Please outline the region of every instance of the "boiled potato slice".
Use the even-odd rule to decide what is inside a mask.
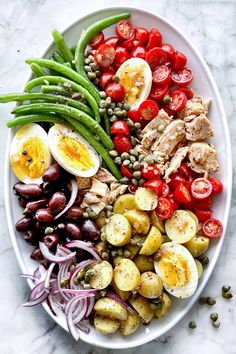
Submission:
[[[172,305],[172,301],[169,296],[165,293],[163,293],[161,302],[158,306],[158,308],[155,312],[155,316],[159,318],[163,317],[169,312]]]
[[[97,315],[108,317],[119,320],[126,320],[127,318],[127,312],[126,308],[116,301],[107,297],[103,297],[98,300],[95,304],[94,309],[95,310]]]
[[[126,211],[131,209],[135,209],[136,208],[135,197],[133,194],[124,194],[120,196],[119,196],[115,202],[113,212],[114,210],[114,214],[122,214]]]
[[[197,231],[197,227],[196,222],[188,212],[184,210],[176,210],[169,219],[166,220],[165,227],[166,233],[171,240],[177,243],[182,244],[187,242],[192,239],[195,235]]]
[[[110,334],[114,333],[118,329],[120,325],[120,321],[111,318],[99,316],[95,316],[94,320],[94,324],[97,331],[104,335]]]
[[[154,260],[150,257],[138,254],[138,255],[135,256],[133,260],[136,265],[141,273],[144,272],[149,271],[153,271],[154,269]]]
[[[154,210],[157,206],[158,200],[157,194],[153,191],[150,189],[145,188],[143,187],[139,187],[136,192],[135,195],[135,201],[137,209],[141,210],[148,211]]]
[[[120,328],[119,328],[122,334],[125,336],[129,335],[135,332],[138,328],[141,322],[141,320],[137,313],[132,314],[128,312],[128,315],[126,320],[125,321],[121,321]]]
[[[188,210],[186,210],[189,214],[195,221],[197,226],[197,231],[199,228],[199,221],[197,217],[192,211]]]
[[[141,274],[141,277],[140,286],[138,290],[139,294],[143,296],[150,299],[160,297],[163,291],[163,283],[160,277],[155,273],[149,271]]]
[[[155,310],[152,310],[150,306],[150,304],[147,298],[142,297],[144,296],[139,295],[134,299],[131,298],[129,301],[130,303],[137,312],[143,321],[147,323],[151,321],[154,316]]]
[[[115,267],[114,272],[114,281],[116,285],[120,290],[127,291],[131,291],[136,289],[140,281],[140,273],[137,267],[134,262],[129,259],[128,259],[123,258]]]
[[[155,211],[152,211],[150,214],[150,218],[151,224],[159,229],[161,233],[165,233],[165,228],[164,221],[158,218],[158,217]]]
[[[89,268],[89,272],[91,273],[91,277],[89,279],[89,283],[93,289],[101,290],[106,288],[111,283],[113,276],[113,269],[110,263],[106,261],[101,261],[103,262],[97,263],[93,266]]]
[[[113,279],[112,286],[113,288],[115,293],[119,296],[120,296],[121,299],[125,301],[128,300],[129,296],[130,298],[131,292],[132,291],[123,291],[118,288],[115,283]]]
[[[198,257],[204,253],[208,249],[209,245],[209,238],[202,236],[195,235],[191,240],[184,244],[184,245],[189,251],[192,255],[194,257]]]
[[[160,232],[159,229],[154,226],[151,226],[151,227],[144,242],[142,247],[139,253],[143,255],[151,255],[155,253],[159,248],[161,245],[163,240]]]
[[[198,275],[198,279],[200,279],[203,273],[203,266],[199,260],[195,259],[195,262],[197,267]]]
[[[114,246],[119,246],[117,247],[123,246],[129,243],[130,242],[131,234],[131,226],[127,218],[120,214],[113,214],[105,228],[106,238],[108,242]]]
[[[148,232],[150,225],[150,220],[148,215],[144,211],[136,210],[132,209],[125,212],[124,215],[128,220],[137,233],[141,234],[145,234]]]
[[[163,242],[161,243],[172,242],[172,241],[166,234],[162,234],[162,236]]]

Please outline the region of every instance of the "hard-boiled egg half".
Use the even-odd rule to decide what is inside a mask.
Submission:
[[[96,174],[99,168],[100,164],[100,159],[97,153],[89,143],[79,134],[69,127],[65,125],[60,124],[56,124],[52,127],[51,127],[48,133],[48,141],[49,147],[54,158],[65,170],[72,174],[76,176],[85,177],[90,177]]]
[[[12,169],[14,173],[18,179],[25,183],[41,183],[43,173],[49,166],[51,162],[51,154],[48,145],[47,133],[40,125],[34,123],[25,125],[18,130],[13,139],[11,144],[10,153],[10,162]]]
[[[154,264],[156,273],[160,276],[163,282],[164,288],[172,295],[178,298],[185,298],[189,297],[193,295],[197,287],[198,281],[198,273],[196,265],[194,259],[188,250],[183,246],[170,241],[166,243],[162,244],[158,251],[159,258]]]
[[[138,108],[141,103],[147,99],[150,93],[151,88],[152,84],[152,73],[150,68],[147,62],[140,58],[131,58],[124,62],[120,67],[116,73],[116,75],[119,79],[121,84],[124,86],[125,92],[125,102],[129,104],[132,109]]]

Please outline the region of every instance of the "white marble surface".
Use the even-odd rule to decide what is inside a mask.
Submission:
[[[175,23],[178,27],[188,35],[201,52],[211,69],[221,93],[229,122],[234,156],[236,152],[236,123],[235,119],[236,81],[236,29],[235,25],[236,9],[236,1],[210,0],[158,0],[148,0],[144,1],[138,0],[123,1],[99,0],[93,1],[77,0],[0,0],[0,92],[15,92],[21,89],[30,71],[24,63],[25,58],[31,56],[39,56],[51,40],[50,35],[51,29],[56,28],[62,30],[79,17],[93,10],[111,5],[136,5],[159,13]],[[1,227],[0,248],[1,287],[0,296],[0,354],[7,354],[60,354],[64,353],[71,354],[114,353],[115,351],[96,348],[81,342],[75,343],[71,337],[53,322],[41,307],[33,309],[25,309],[20,306],[25,299],[28,291],[28,287],[25,281],[18,277],[20,271],[11,244],[6,223],[3,196],[3,170],[7,130],[4,124],[10,116],[10,105],[0,107],[1,122],[0,137],[0,163],[2,167],[0,178],[0,223]],[[220,288],[223,283],[231,283],[236,296],[236,243],[235,239],[236,217],[236,195],[234,190],[227,236],[220,257],[214,272],[203,294],[211,294],[217,298],[217,304],[214,309],[218,311],[222,326],[217,330],[213,329],[210,324],[209,315],[212,309],[195,305],[191,312],[174,328],[162,338],[139,348],[122,351],[124,353],[148,353],[178,354],[182,353],[195,354],[202,352],[209,354],[236,354],[236,338],[235,334],[236,322],[236,301],[235,297],[230,301],[223,300],[220,295]],[[189,320],[195,320],[199,326],[193,331],[188,329]]]

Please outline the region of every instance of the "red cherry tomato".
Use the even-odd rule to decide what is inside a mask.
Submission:
[[[143,102],[142,102],[140,106],[139,107],[139,113],[142,118],[149,121],[156,117],[159,111],[159,108],[157,104],[154,100],[147,100]]]
[[[159,179],[158,178],[155,178],[151,179],[144,183],[144,187],[148,188],[154,191],[155,191],[158,196],[161,196],[162,192],[162,186],[163,182]]]
[[[200,210],[208,210],[212,209],[213,203],[213,199],[210,195],[209,197],[205,198],[206,199],[196,200],[196,208]]]
[[[111,66],[104,68],[102,67],[100,68],[103,73],[106,73],[104,72],[108,73],[112,73],[114,75],[116,71],[114,67],[111,65]]]
[[[173,196],[175,201],[182,204],[189,203],[191,202],[191,196],[188,190],[184,184],[180,183],[179,183],[175,189],[174,192]]]
[[[171,101],[168,106],[172,111],[177,112],[183,109],[185,106],[187,102],[187,98],[184,93],[177,90],[178,91],[174,91],[171,95]]]
[[[134,194],[135,194],[138,188],[138,186],[136,186],[132,184],[128,186],[128,189],[129,193]]]
[[[107,38],[104,42],[104,44],[110,45],[114,47],[115,47],[119,44],[118,43],[120,40],[118,37],[114,36],[112,37]]]
[[[175,116],[175,112],[169,108],[169,106],[164,104],[162,107],[166,113],[170,116],[176,117]]]
[[[144,179],[148,180],[156,178],[160,178],[161,172],[159,168],[157,166],[153,165],[147,165],[145,168],[144,165],[141,169],[141,174]]]
[[[194,180],[191,186],[191,192],[194,198],[199,199],[204,199],[210,196],[212,192],[212,186],[211,182],[207,179],[203,178],[198,178]]]
[[[119,155],[123,153],[124,152],[129,152],[132,146],[131,147],[131,143],[128,137],[124,135],[120,134],[113,138],[113,142],[115,147],[115,149],[118,153]]]
[[[146,126],[146,121],[140,116],[139,111],[138,109],[131,109],[133,110],[129,110],[127,114],[127,117],[131,119],[134,123],[139,123],[141,124],[141,128],[144,128],[145,124]]]
[[[132,170],[131,170],[122,164],[120,170],[122,175],[125,177],[129,178],[129,179],[133,177],[133,174]]]
[[[174,69],[180,69],[184,68],[187,62],[187,57],[182,53],[178,51],[176,51],[174,55]]]
[[[178,167],[178,172],[182,175],[187,178],[189,178],[191,174],[191,170],[190,169],[186,164],[187,163],[182,162],[179,168]]]
[[[168,183],[167,185],[164,181],[162,184],[162,189],[161,196],[163,197],[167,197],[169,195],[170,189],[168,185]]]
[[[161,33],[156,29],[154,28],[152,29],[151,30],[149,35],[149,39],[146,47],[147,49],[151,49],[155,47],[160,47],[162,42],[162,37]]]
[[[194,97],[194,93],[193,90],[189,89],[191,88],[185,87],[181,87],[183,88],[180,88],[176,91],[180,91],[182,92],[186,95],[187,99],[188,100],[192,99]]]
[[[186,183],[186,187],[187,187],[190,192],[191,190],[191,186],[194,180],[195,179],[191,176],[190,176],[187,181]]]
[[[106,87],[105,91],[107,96],[111,97],[112,101],[116,102],[120,102],[124,100],[125,95],[125,91],[124,86],[120,83],[113,82],[115,83],[111,83]]]
[[[213,195],[217,195],[221,193],[223,190],[223,185],[221,181],[219,179],[215,178],[209,178],[207,179],[211,182],[212,186],[212,193]]]
[[[187,185],[186,184],[186,180],[180,173],[176,172],[176,173],[171,174],[170,179],[171,179],[170,184],[172,189],[175,190],[179,184]]]
[[[149,32],[146,28],[140,27],[136,27],[135,30],[135,38],[139,43],[141,46],[145,46],[147,43],[149,39]]]
[[[206,221],[211,218],[213,213],[212,210],[199,210],[195,208],[194,211],[194,212],[198,219],[200,223],[204,223]]]
[[[110,132],[110,134],[113,135],[121,134],[128,135],[129,137],[130,133],[129,128],[126,122],[122,121],[123,120],[119,120],[115,122],[111,125]]]
[[[174,209],[174,210],[178,210],[180,208],[180,204],[175,201],[173,195],[173,193],[171,193],[170,195],[169,193],[168,199],[172,202]]]
[[[98,48],[100,45],[104,43],[104,36],[103,32],[100,32],[96,34],[89,43],[89,46],[94,49]]]
[[[209,218],[202,226],[202,232],[204,236],[211,238],[216,238],[222,236],[223,232],[223,226],[221,222],[217,219],[213,218]]]
[[[156,209],[156,213],[158,217],[162,220],[166,220],[167,219],[173,214],[174,210],[174,205],[169,199],[162,197],[161,196],[158,200],[158,205]]]
[[[165,95],[168,94],[169,90],[169,89],[168,85],[160,86],[153,84],[151,89],[150,96],[153,99],[158,100],[162,100]]]
[[[107,85],[111,83],[113,80],[113,76],[114,76],[113,74],[109,72],[106,72],[102,74],[99,78],[99,84],[103,90],[105,89]]]
[[[178,69],[172,70],[171,74],[171,78],[172,80],[177,86],[184,87],[191,83],[193,79],[193,74],[192,70],[187,68],[182,68],[184,69]]]
[[[120,20],[116,25],[116,32],[119,38],[124,39],[122,40],[127,40],[134,36],[134,29],[130,21],[128,20]]]
[[[167,53],[168,59],[169,59],[172,64],[175,58],[175,51],[172,45],[165,43],[164,42],[161,46],[161,49],[165,51]]]
[[[117,68],[121,66],[125,61],[129,59],[129,54],[127,50],[125,48],[121,47],[117,47],[115,51],[115,57],[113,63]]]
[[[164,64],[167,60],[167,55],[165,51],[163,49],[155,47],[155,48],[150,49],[146,54],[146,60],[149,65],[151,69],[151,70],[155,70],[156,68],[157,67]]]
[[[160,85],[166,84],[169,81],[170,77],[170,70],[167,66],[163,65],[156,68],[153,73],[153,82]]]
[[[145,59],[146,53],[146,52],[145,48],[141,46],[136,46],[138,47],[133,48],[130,54],[131,57]]]
[[[104,68],[106,68],[110,66],[112,64],[115,57],[115,50],[113,46],[105,44],[102,44],[102,45],[98,47],[96,51],[95,50],[94,58],[98,65]]]
[[[133,37],[119,44],[123,47],[129,52],[135,48],[139,44],[138,41],[135,40],[134,35]]]

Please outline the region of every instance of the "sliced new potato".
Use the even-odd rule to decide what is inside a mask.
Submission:
[[[150,214],[150,218],[151,224],[159,229],[161,233],[165,233],[165,225],[163,220],[159,219],[155,211],[152,211]]]
[[[128,220],[137,233],[141,234],[145,234],[148,232],[150,225],[150,220],[148,215],[144,211],[132,209],[127,211],[123,214]]]
[[[127,318],[127,312],[126,308],[116,301],[107,297],[103,297],[98,300],[95,304],[94,309],[95,310],[97,315],[103,316],[119,320],[126,320]]]
[[[132,314],[128,312],[128,315],[126,320],[125,321],[121,321],[120,328],[119,328],[122,334],[125,336],[129,335],[135,332],[138,328],[141,322],[141,320],[137,313]]]
[[[113,207],[114,214],[122,214],[126,211],[131,209],[135,209],[136,208],[135,197],[133,194],[124,194],[120,196],[117,199],[114,204],[114,209]]]
[[[151,226],[151,227],[144,242],[143,241],[143,245],[139,253],[143,255],[151,255],[155,253],[159,248],[161,245],[163,240],[160,232],[159,229],[154,226]]]
[[[145,188],[143,187],[139,187],[136,192],[135,195],[135,201],[137,209],[145,211],[149,211],[153,210],[157,207],[158,199],[157,194],[153,191],[150,189]]]
[[[166,220],[165,227],[166,233],[171,240],[177,243],[182,244],[187,242],[192,239],[195,235],[197,231],[197,227],[196,222],[193,218],[187,211],[183,210],[176,210],[169,219]]]
[[[159,318],[163,317],[169,312],[172,305],[172,301],[169,296],[165,293],[163,292],[161,303],[158,305],[158,309],[155,312],[155,316]]]
[[[106,261],[101,261],[103,262],[97,263],[93,266],[89,268],[89,272],[91,272],[91,277],[89,278],[89,282],[90,286],[94,289],[101,290],[106,288],[111,283],[113,276],[113,269],[110,263]]]
[[[203,266],[199,260],[195,259],[195,262],[197,267],[198,275],[198,279],[200,279],[203,273]]]
[[[114,291],[117,295],[121,297],[122,300],[127,301],[131,294],[131,291],[123,291],[121,290],[117,287],[115,281],[114,283],[114,279],[112,282],[112,286]]]
[[[131,226],[127,218],[120,214],[113,214],[105,228],[106,238],[108,242],[114,246],[119,246],[117,247],[123,246],[129,243],[130,242],[131,234]]]
[[[189,241],[184,244],[184,245],[189,251],[192,255],[194,258],[198,257],[204,253],[208,249],[209,245],[209,238],[202,236],[195,235],[190,241]]]
[[[149,271],[153,271],[154,269],[154,259],[151,258],[153,257],[138,254],[138,255],[135,256],[133,260],[136,265],[141,273],[144,272]]]
[[[150,304],[147,298],[142,297],[144,296],[139,295],[134,299],[131,298],[129,301],[130,303],[137,312],[143,321],[147,323],[151,321],[154,316],[155,310],[152,310],[150,306]]]
[[[152,298],[157,298],[162,295],[163,289],[163,283],[161,279],[157,274],[150,271],[141,274],[140,285],[138,289],[139,294],[147,298],[154,299]]]
[[[197,226],[197,231],[199,228],[199,221],[197,217],[192,211],[188,210],[186,210],[189,214],[195,221]]]
[[[120,322],[121,321],[110,318],[101,316],[95,316],[94,320],[94,324],[97,331],[104,335],[110,334],[114,333],[118,329],[120,325]]]
[[[120,290],[127,291],[131,291],[136,289],[140,281],[140,274],[139,270],[133,261],[132,260],[123,258],[115,267],[114,272],[114,281],[116,285]]]

